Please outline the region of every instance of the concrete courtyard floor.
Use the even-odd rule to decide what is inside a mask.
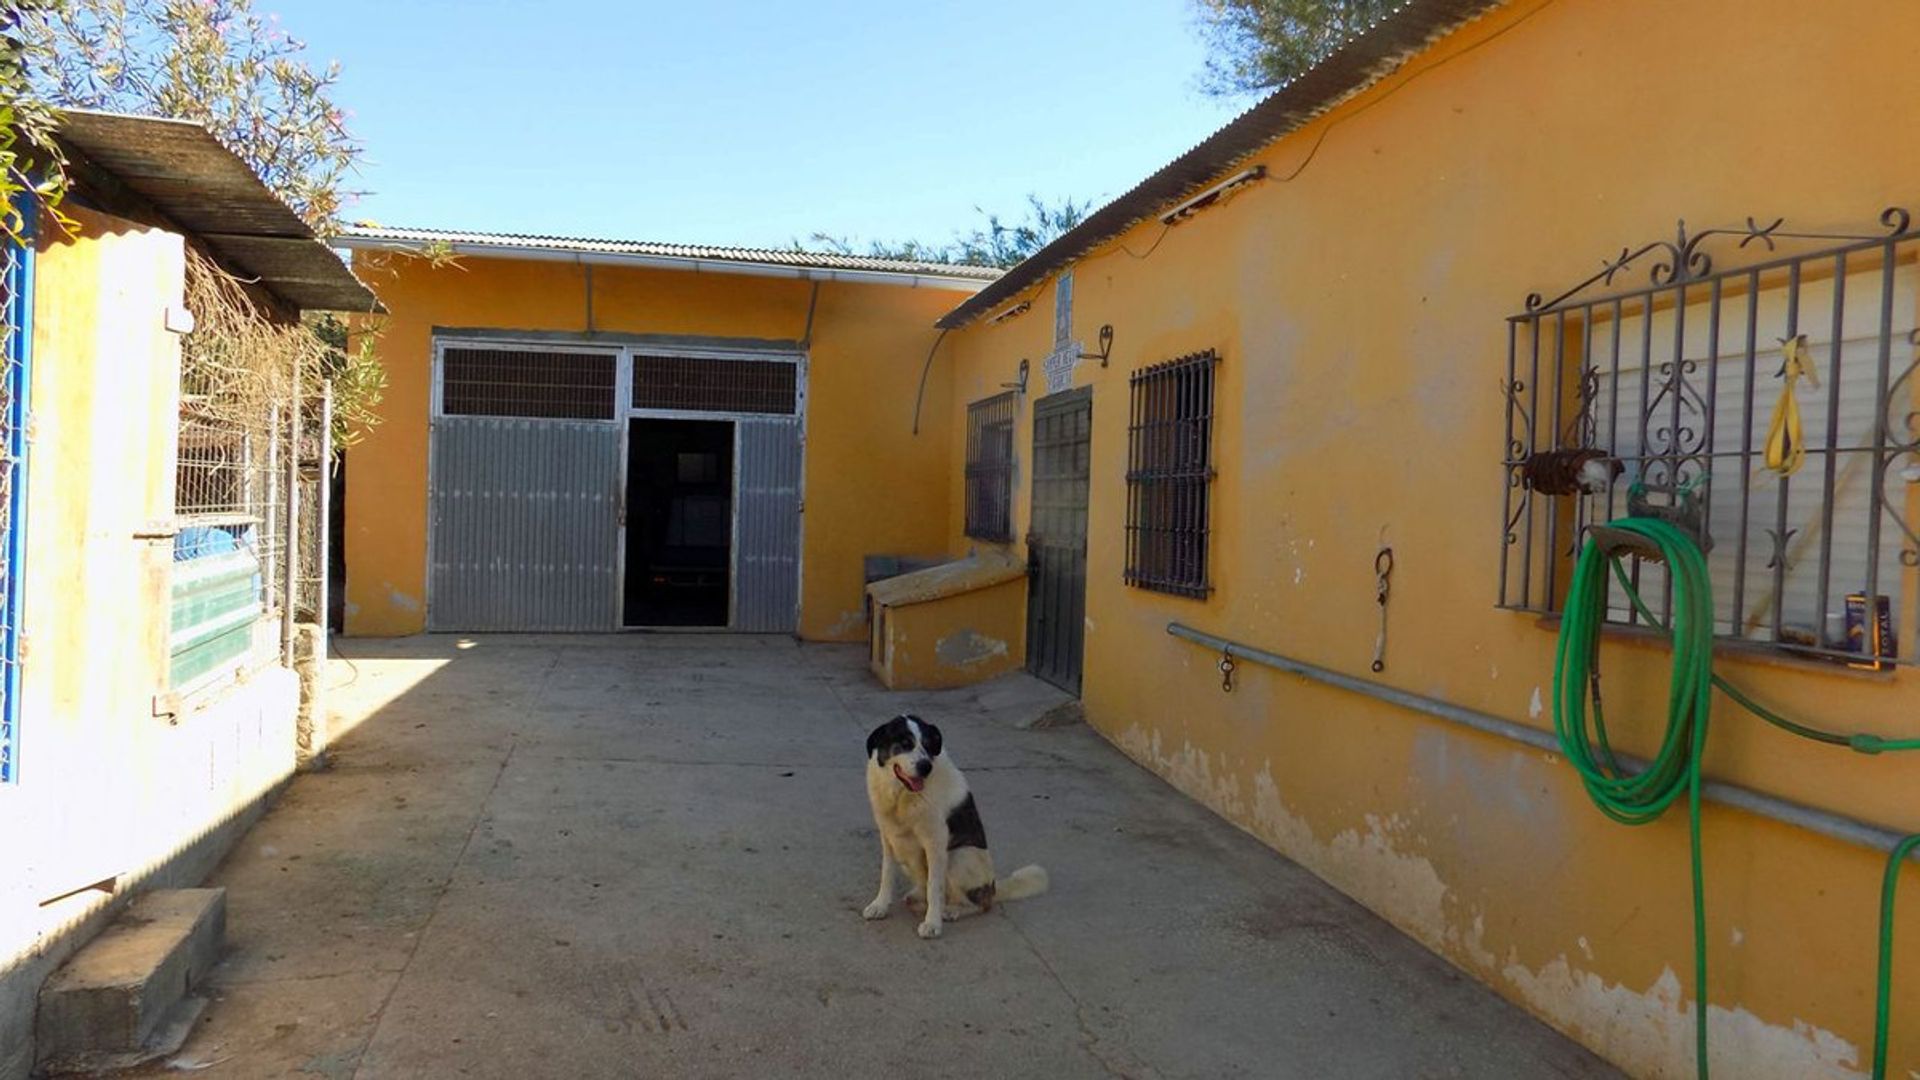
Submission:
[[[1324,884],[1140,770],[1085,726],[1022,732],[1012,722],[1046,706],[1052,692],[1020,675],[965,692],[887,694],[868,677],[860,648],[797,645],[788,639],[680,635],[347,641],[330,668],[331,704],[344,727],[329,771],[299,776],[214,877],[229,890],[228,957],[211,978],[213,1002],[187,1047],[151,1075],[383,1077],[1580,1077],[1614,1075],[1603,1063],[1451,968]],[[904,908],[882,923],[861,920],[879,861],[861,777],[865,731],[905,708],[937,721],[976,792],[1002,872],[1038,860],[1052,873],[1052,892],[949,925],[941,940],[920,941]]]

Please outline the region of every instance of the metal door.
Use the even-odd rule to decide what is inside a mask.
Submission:
[[[1031,673],[1076,695],[1081,690],[1084,640],[1088,497],[1090,466],[1091,388],[1081,388],[1044,397],[1035,403],[1030,524],[1028,529],[1029,571],[1027,666]]]
[[[444,415],[435,421],[431,449],[428,628],[435,631],[610,631],[618,617],[617,561],[620,493],[623,481],[621,425],[608,422]]]
[[[736,503],[733,612],[732,629],[749,632],[790,633],[796,629],[800,565],[801,465],[800,425],[797,418],[740,420],[736,426]]]

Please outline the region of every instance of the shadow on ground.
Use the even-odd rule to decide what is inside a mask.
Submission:
[[[979,692],[888,694],[866,676],[862,649],[747,636],[610,636],[349,641],[330,673],[333,706],[352,730],[338,742],[331,771],[299,777],[213,878],[229,889],[229,957],[213,976],[215,1002],[185,1050],[152,1075],[368,1077],[1407,1077],[1612,1076],[1598,1060],[1467,979],[1339,894],[1138,769],[1085,727],[1016,731],[1014,703],[1045,699],[1015,683]],[[1001,869],[1038,860],[1052,873],[1052,892],[951,926],[940,941],[920,942],[906,913],[869,925],[857,913],[873,893],[878,857],[862,784],[862,739],[873,723],[909,707],[937,721],[975,789]]]

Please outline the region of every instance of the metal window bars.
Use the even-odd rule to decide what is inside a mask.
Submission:
[[[968,406],[965,474],[966,536],[996,542],[1006,542],[1012,539],[1011,498],[1013,463],[1013,436],[1017,403],[1017,394],[1009,391],[974,402]]]
[[[1498,606],[1550,616],[1559,612],[1574,559],[1591,528],[1635,509],[1686,520],[1707,546],[1719,636],[1872,667],[1915,659],[1916,568],[1920,558],[1920,335],[1915,332],[1920,279],[1920,241],[1906,210],[1885,210],[1876,233],[1793,232],[1781,221],[1688,233],[1622,251],[1598,272],[1550,300],[1535,293],[1509,321]],[[1801,418],[1802,461],[1768,467],[1766,446],[1773,416],[1787,408],[1789,359],[1813,375],[1791,387]],[[1672,598],[1662,565],[1631,559],[1632,584],[1660,623],[1670,618]],[[1608,621],[1632,627],[1646,621],[1610,582]],[[1645,270],[1645,283],[1615,290],[1615,282]],[[1722,268],[1715,254],[1745,261]]]
[[[445,349],[442,357],[441,408],[442,414],[551,419],[609,419],[613,418],[617,359],[614,353],[554,352],[476,347]]]
[[[1210,487],[1214,474],[1211,452],[1215,371],[1220,357],[1211,349],[1137,370],[1131,376],[1125,582],[1131,586],[1188,597],[1205,597],[1211,590],[1207,567]]]
[[[798,365],[790,360],[721,359],[637,354],[633,358],[632,404],[634,408],[790,415],[797,410]]]

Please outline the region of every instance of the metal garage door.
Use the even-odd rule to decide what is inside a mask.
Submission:
[[[737,518],[735,540],[736,581],[733,625],[736,630],[755,632],[790,632],[796,629],[799,571],[801,451],[798,419],[740,421],[737,427]]]
[[[623,480],[621,422],[613,420],[618,353],[448,346],[440,356],[429,472],[428,629],[438,631],[608,631],[617,625],[619,502]]]

